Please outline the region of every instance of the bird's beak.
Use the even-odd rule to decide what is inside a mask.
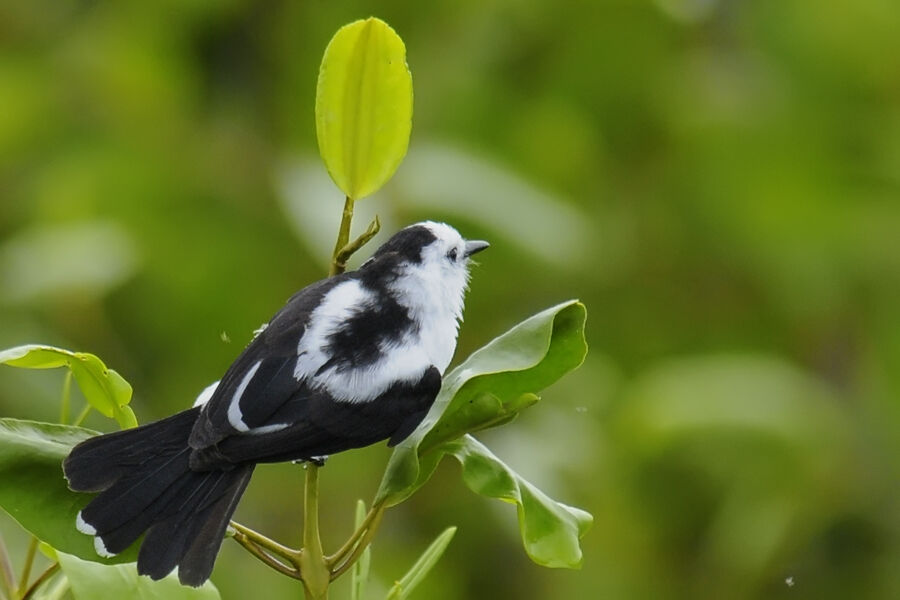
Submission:
[[[479,240],[474,240],[470,241],[467,241],[465,247],[465,254],[467,258],[489,247],[490,245],[488,242]]]

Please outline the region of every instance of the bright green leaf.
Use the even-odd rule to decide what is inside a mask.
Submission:
[[[102,565],[95,562],[82,560],[75,556],[61,552],[56,552],[61,569],[68,579],[75,600],[95,600],[103,598],[129,600],[217,600],[221,597],[214,585],[208,581],[201,587],[197,588],[182,586],[174,573],[158,581],[153,581],[149,577],[139,576],[134,563],[118,565]]]
[[[478,494],[511,502],[517,505],[520,530],[524,546],[530,558],[537,563],[549,567],[580,568],[582,557],[579,541],[591,526],[593,518],[589,513],[553,500],[541,491],[518,475],[472,436],[467,435],[460,439],[446,444],[441,450],[455,457],[461,463],[463,480],[470,489]]]
[[[138,424],[136,416],[130,406],[115,407],[114,417],[122,429],[128,429],[136,427]]]
[[[527,319],[474,353],[444,377],[442,388],[431,410],[416,431],[395,448],[376,498],[390,505],[403,501],[427,480],[441,457],[429,451],[466,433],[507,422],[525,407],[535,403],[539,398],[535,394],[581,364],[587,351],[584,333],[586,314],[584,305],[573,300],[550,308]]]
[[[405,575],[392,586],[385,600],[405,600],[432,569],[443,554],[457,531],[457,527],[449,527],[440,534],[428,547]]]
[[[112,559],[101,558],[95,552],[92,538],[77,531],[75,527],[76,514],[91,500],[92,496],[69,491],[60,465],[74,445],[96,434],[92,431],[76,427],[5,418],[0,420],[0,507],[26,529],[43,541],[62,551],[96,562],[111,563],[136,560],[136,547]]]
[[[412,124],[413,91],[411,74],[406,63],[405,44],[392,28],[379,19],[373,17],[348,24],[337,32],[326,48],[320,68],[317,88],[315,112],[319,150],[328,171],[337,186],[350,198],[359,199],[373,194],[393,175],[406,153]]]
[[[55,347],[36,345],[26,345],[13,348],[0,352],[0,364],[26,368],[54,368],[66,366],[70,369],[82,393],[89,404],[105,416],[116,419],[122,429],[137,426],[134,414],[128,406],[132,396],[132,387],[123,377],[114,370],[110,369],[95,355],[81,352],[73,352]]]
[[[33,345],[24,345],[0,351],[0,364],[5,364],[16,367],[42,369],[47,368],[56,368],[68,365],[71,355],[68,351],[61,350],[56,348]]]

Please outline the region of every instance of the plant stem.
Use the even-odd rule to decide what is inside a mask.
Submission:
[[[347,242],[334,256],[331,268],[339,273],[345,270],[347,262],[351,256],[374,237],[380,230],[380,222],[377,215],[367,228],[365,232],[351,242]]]
[[[2,536],[0,536],[0,571],[7,591],[10,597],[14,598],[17,595],[16,580],[14,569],[7,549]]]
[[[234,535],[234,539],[253,555],[270,567],[285,575],[293,578],[302,580],[302,576],[299,568],[286,565],[280,560],[272,555],[268,548],[265,549],[253,541],[248,535],[241,531],[236,531]],[[289,561],[293,566],[295,561]]]
[[[71,397],[71,393],[72,371],[67,369],[66,372],[62,390],[60,414],[59,422],[62,424],[68,423],[70,418]]]
[[[69,582],[67,578],[63,577],[43,598],[42,600],[61,600],[69,590]]]
[[[330,268],[329,276],[333,276],[342,273],[346,266],[338,263],[338,258],[342,250],[349,243],[350,227],[353,215],[354,205],[354,200],[348,196],[346,196],[338,236],[334,250],[332,262]]]
[[[74,426],[80,426],[84,421],[90,412],[92,408],[90,404],[86,404],[75,420],[72,424]]]
[[[325,600],[328,596],[328,587],[331,580],[331,573],[325,560],[319,532],[318,513],[318,468],[315,464],[307,463],[304,502],[304,520],[303,547],[300,557],[300,565],[307,597],[311,600]]]
[[[291,562],[296,562],[300,552],[287,547],[251,529],[231,520],[230,525],[235,531],[235,538],[241,541],[241,538],[250,542],[256,546],[263,549],[269,553],[279,556]]]
[[[376,504],[370,509],[357,529],[339,550],[325,559],[329,567],[333,567],[354,550],[362,536],[371,528],[376,518],[380,519],[381,514],[385,511],[383,504]]]
[[[381,508],[374,516],[369,526],[348,558],[339,566],[331,570],[331,580],[338,578],[352,566],[371,542],[377,530],[385,509]]]
[[[26,554],[25,562],[18,587],[18,590],[24,590],[27,588],[31,573],[39,542],[39,540],[34,536],[32,536]]]
[[[282,545],[234,521],[229,523],[234,531],[234,539],[248,551],[270,567],[288,576],[303,581],[305,594],[308,600],[327,600],[329,583],[350,568],[369,544],[374,535],[385,509],[383,505],[374,505],[348,541],[334,555],[324,557],[319,530],[318,511],[318,466],[312,463],[306,463],[304,503],[303,549],[295,550]],[[346,197],[340,226],[329,270],[329,277],[344,273],[347,260],[378,233],[381,224],[376,216],[363,234],[350,242],[350,232],[354,206],[353,198]],[[87,407],[79,422],[86,416]]]
[[[29,600],[39,588],[40,586],[48,580],[59,570],[60,566],[58,562],[49,566],[34,582],[28,589],[22,597],[22,600]]]

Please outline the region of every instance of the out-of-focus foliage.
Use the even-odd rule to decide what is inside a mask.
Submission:
[[[368,595],[381,598],[444,526],[460,526],[452,545],[414,594],[437,600],[464,598],[888,598],[900,596],[900,502],[896,494],[900,473],[900,128],[900,12],[891,0],[857,2],[634,0],[439,2],[96,2],[12,0],[0,4],[0,348],[36,341],[93,352],[135,385],[134,407],[143,422],[181,409],[222,372],[257,327],[297,288],[324,275],[339,217],[340,196],[315,158],[315,83],[323,47],[340,25],[375,13],[403,36],[416,82],[416,118],[407,158],[390,183],[357,210],[358,228],[379,212],[385,235],[416,219],[448,219],[467,235],[492,241],[473,277],[460,343],[461,357],[537,309],[577,296],[591,309],[588,361],[511,426],[482,434],[491,449],[520,474],[595,515],[580,572],[539,569],[520,551],[516,518],[460,486],[455,464],[445,463],[415,498],[390,514],[376,540]],[[331,549],[350,532],[356,499],[373,493],[389,453],[382,447],[332,457],[322,473],[324,542]],[[260,468],[237,515],[250,525],[296,543],[301,475],[289,464]],[[6,368],[0,374],[0,415],[56,421],[61,378]],[[262,580],[270,598],[295,598],[298,589],[227,543],[212,578],[226,599],[257,595]],[[1,520],[15,556],[28,544],[11,521]],[[98,415],[87,425],[110,428]]]

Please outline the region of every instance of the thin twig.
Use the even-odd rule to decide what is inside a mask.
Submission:
[[[268,566],[283,574],[298,580],[303,580],[298,566],[292,561],[293,568],[283,563],[264,550],[250,539],[247,535],[240,531],[236,531],[234,537],[235,541],[242,545],[248,551]]]
[[[38,547],[39,541],[37,537],[32,536],[27,551],[25,561],[18,587],[19,590],[23,590],[27,588],[31,573],[32,568]]]
[[[335,580],[349,569],[356,561],[365,549],[371,542],[377,530],[383,515],[384,510],[382,509],[377,512],[370,525],[348,558],[338,567],[331,570],[331,581]]]
[[[53,588],[41,600],[61,600],[65,595],[68,592],[70,584],[68,578],[62,577]]]
[[[346,243],[335,255],[333,261],[333,265],[339,269],[339,272],[343,272],[346,268],[346,264],[350,257],[372,239],[380,230],[380,222],[377,215],[369,225],[365,232],[351,242]]]
[[[342,273],[344,269],[343,265],[338,264],[338,257],[343,249],[349,241],[350,228],[352,220],[354,207],[354,200],[348,196],[346,196],[341,222],[337,239],[333,253],[329,276],[336,275]]]
[[[84,408],[83,408],[81,412],[72,424],[74,426],[80,426],[86,418],[90,412],[92,408],[90,404],[86,404]]]
[[[230,526],[236,531],[235,538],[238,534],[242,534],[245,538],[259,547],[264,549],[268,552],[282,557],[292,562],[296,560],[299,555],[299,551],[285,546],[263,535],[258,532],[234,521],[230,521]]]
[[[60,568],[59,562],[51,564],[34,582],[28,589],[21,599],[24,600],[29,600],[43,583],[50,579]]]
[[[364,518],[356,530],[340,549],[326,558],[326,562],[329,566],[333,566],[349,554],[355,547],[360,538],[364,535],[379,512],[384,512],[383,505],[373,505]]]
[[[6,546],[1,535],[0,538],[0,576],[1,574],[7,591],[11,597],[15,597],[17,593],[15,572]]]
[[[67,424],[70,418],[71,394],[72,371],[67,369],[66,372],[62,390],[60,413],[60,417],[59,422],[63,424]]]

